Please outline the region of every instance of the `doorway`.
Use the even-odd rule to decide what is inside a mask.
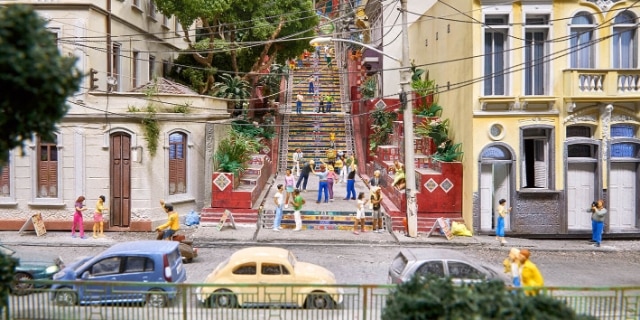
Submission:
[[[130,227],[131,217],[131,136],[123,132],[117,132],[110,135],[110,184],[111,204],[109,212],[110,216],[110,226],[125,227]]]

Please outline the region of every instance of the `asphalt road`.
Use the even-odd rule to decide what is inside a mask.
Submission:
[[[640,252],[636,251],[532,251],[531,260],[538,265],[545,279],[545,284],[549,286],[621,286],[625,285],[640,286]],[[328,244],[324,246],[288,246],[300,260],[321,265],[334,272],[338,282],[344,284],[386,284],[388,267],[400,248],[396,246],[349,246]],[[189,283],[201,283],[216,265],[242,246],[223,246],[216,248],[200,248],[198,258],[192,263],[186,265]],[[83,256],[94,255],[105,249],[104,247],[59,247],[11,246],[22,255],[61,256],[66,263]],[[456,247],[455,249],[463,252],[468,256],[499,268],[506,257],[506,252],[482,247]]]

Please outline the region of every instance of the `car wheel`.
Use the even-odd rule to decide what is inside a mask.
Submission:
[[[306,307],[309,309],[329,309],[333,308],[334,304],[333,300],[327,293],[323,292],[313,292],[307,296],[306,303]]]
[[[11,285],[10,289],[12,294],[17,295],[25,295],[30,293],[35,286],[31,283],[22,283],[21,280],[33,280],[32,276],[26,273],[19,272],[14,275]]]
[[[228,308],[235,307],[237,303],[236,296],[230,291],[226,289],[221,289],[214,292],[209,298],[208,302],[208,306],[213,307],[224,308]]]
[[[151,307],[158,308],[162,308],[166,306],[167,304],[167,299],[166,295],[164,291],[159,289],[150,289],[147,295],[146,301],[146,305]]]
[[[77,295],[72,289],[68,288],[63,288],[56,291],[55,300],[56,305],[63,306],[71,306],[76,305],[78,300]]]

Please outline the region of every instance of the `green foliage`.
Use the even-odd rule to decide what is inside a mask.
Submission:
[[[386,144],[389,142],[389,136],[393,131],[393,123],[397,118],[397,113],[393,112],[386,111],[383,107],[376,107],[376,109],[372,112],[370,116],[372,121],[372,129],[373,131],[369,138],[369,147],[370,151],[375,152],[378,146]]]
[[[78,90],[82,76],[75,66],[76,58],[60,55],[54,36],[46,29],[46,22],[36,14],[31,6],[13,4],[0,7],[0,98],[0,131],[3,137],[0,141],[0,163],[7,162],[9,151],[19,147],[24,148],[24,141],[30,139],[34,133],[46,141],[53,141],[55,137],[56,125],[67,113],[66,98]]]
[[[214,89],[215,91],[214,96],[222,98],[236,100],[234,101],[229,101],[228,104],[229,106],[233,106],[233,109],[242,109],[242,104],[246,99],[250,98],[251,92],[251,85],[245,80],[237,76],[233,76],[225,73],[220,76],[222,81],[214,83]]]
[[[14,272],[15,274],[15,268],[17,264],[17,260],[8,255],[0,254],[0,311],[4,310],[8,307],[5,303],[10,300],[9,299],[11,283],[13,282]]]
[[[443,120],[439,118],[428,123],[422,122],[414,127],[414,131],[416,135],[427,136],[432,138],[436,147],[436,153],[431,157],[435,160],[443,162],[449,162],[458,161],[461,156],[463,155],[461,143],[453,144],[453,141],[449,137],[449,127],[450,123],[449,119]]]
[[[377,90],[377,82],[375,78],[373,77],[369,77],[362,85],[360,88],[361,93],[363,98],[367,99],[371,99],[375,97]]]
[[[412,63],[411,70],[412,74],[411,81],[411,87],[418,95],[418,105],[414,110],[414,114],[416,114],[431,117],[440,116],[443,108],[437,104],[436,81],[429,78],[429,72],[418,68]]]
[[[240,1],[220,0],[213,1],[191,0],[155,0],[158,11],[167,16],[176,16],[181,23],[186,33],[195,21],[201,21],[197,36],[198,44],[191,43],[191,47],[188,52],[192,55],[199,68],[210,68],[217,67],[223,70],[231,70],[245,74],[255,74],[263,67],[261,63],[268,56],[271,61],[275,58],[277,62],[284,63],[286,58],[297,56],[309,47],[308,39],[315,35],[314,29],[319,23],[311,0],[283,0],[273,1],[251,0]],[[209,92],[213,82],[210,74],[202,77],[204,86],[200,92]],[[276,41],[278,39],[294,39],[283,44]],[[251,43],[254,45],[238,45]],[[217,59],[223,57],[222,61]]]
[[[443,109],[437,102],[433,102],[430,106],[421,108],[418,108],[414,109],[414,114],[415,114],[426,117],[440,117],[443,110]]]
[[[146,141],[148,150],[151,156],[155,156],[157,150],[160,133],[160,128],[158,120],[155,117],[155,112],[151,112],[149,111],[146,117],[143,118],[141,124],[142,122],[144,137]]]
[[[217,170],[223,172],[231,172],[237,175],[245,170],[247,162],[251,159],[251,155],[257,153],[261,147],[258,140],[231,129],[229,137],[221,140],[214,155],[214,165]]]
[[[127,112],[131,112],[132,113],[137,112],[141,112],[141,109],[135,106],[131,105],[130,104],[127,108]]]
[[[554,320],[577,320],[596,319],[588,316],[579,316],[570,308],[561,301],[547,295],[527,296],[519,292],[512,292],[506,289],[503,283],[499,281],[481,282],[463,285],[454,285],[450,279],[415,277],[406,283],[398,285],[394,291],[387,297],[385,308],[380,319],[387,320],[440,319],[458,319],[463,320],[488,319],[533,320],[537,319]]]
[[[184,104],[180,105],[175,105],[171,110],[171,112],[175,113],[179,113],[186,114],[190,113],[191,108],[192,104],[189,102],[185,102]]]
[[[287,75],[286,67],[284,65],[276,64],[272,64],[270,67],[270,71],[267,75],[260,77],[257,83],[258,86],[263,86],[264,90],[263,94],[270,100],[278,101],[281,88],[281,81],[283,77]]]

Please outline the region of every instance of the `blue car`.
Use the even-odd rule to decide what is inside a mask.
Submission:
[[[73,281],[73,284],[53,284],[51,298],[57,305],[62,305],[118,303],[144,303],[153,307],[165,307],[177,296],[177,289],[172,286],[158,286],[157,283],[181,283],[186,281],[186,273],[178,247],[179,243],[175,241],[155,241],[137,241],[125,242],[114,245],[96,256],[81,259],[70,264],[54,275],[53,280],[68,281]],[[125,282],[138,282],[134,284],[112,286],[103,284],[112,281]]]
[[[15,270],[10,288],[11,293],[15,295],[25,295],[34,292],[34,288],[46,286],[41,284],[32,282],[23,282],[30,280],[51,280],[56,273],[64,266],[61,258],[52,259],[48,259],[41,257],[27,257],[23,256],[19,257],[15,256],[16,251],[3,245],[0,245],[0,253],[4,255],[12,257],[16,262]]]

